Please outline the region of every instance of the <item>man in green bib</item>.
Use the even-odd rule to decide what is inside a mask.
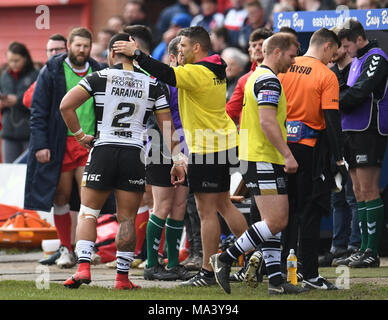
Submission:
[[[103,69],[101,65],[90,57],[92,38],[90,31],[84,28],[75,28],[69,33],[68,52],[50,58],[40,73],[34,93],[31,108],[31,140],[29,148],[29,155],[25,191],[25,208],[49,212],[53,206],[54,222],[61,244],[60,250],[61,256],[55,261],[58,266],[64,268],[72,267],[75,263],[71,241],[71,220],[69,203],[74,177],[79,188],[80,187],[83,171],[89,154],[88,150],[80,146],[76,139],[68,130],[63,120],[59,109],[60,103],[65,94],[79,82],[87,74]],[[94,110],[93,100],[89,99],[77,111],[83,131],[94,136],[96,116]]]

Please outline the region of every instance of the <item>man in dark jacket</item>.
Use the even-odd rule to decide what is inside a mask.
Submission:
[[[89,57],[92,41],[91,33],[86,28],[76,28],[71,31],[69,36],[68,53],[52,57],[41,71],[38,78],[35,92],[33,96],[31,110],[31,139],[29,149],[30,155],[28,160],[25,193],[24,207],[35,210],[48,211],[54,206],[54,221],[61,244],[61,255],[56,262],[59,267],[72,267],[75,263],[71,241],[71,217],[69,211],[69,202],[74,177],[80,187],[84,167],[88,156],[88,151],[80,147],[74,137],[68,130],[60,114],[59,105],[66,92],[76,85],[82,77],[90,73],[101,69],[101,65]],[[82,124],[84,131],[94,135],[95,125],[95,119],[93,101],[88,101],[80,108],[82,113],[80,117],[85,120]]]

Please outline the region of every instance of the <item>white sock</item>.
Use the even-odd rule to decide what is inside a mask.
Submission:
[[[130,268],[130,266],[134,259],[135,255],[135,253],[133,252],[128,252],[118,251],[116,252],[117,266],[117,272],[120,273],[128,273]]]
[[[308,279],[308,281],[313,282],[314,282],[318,281],[319,277],[319,276],[315,278],[312,278]]]
[[[241,255],[242,254],[252,249],[256,248],[259,244],[264,242],[272,236],[272,234],[268,227],[267,223],[264,221],[259,221],[254,224],[239,237],[235,243],[236,248],[240,251]],[[228,248],[228,252],[233,255],[237,260],[238,254],[236,257]]]
[[[281,259],[281,231],[277,235],[270,237],[267,241],[263,243],[262,248],[263,256],[267,270],[268,278],[271,283],[271,278],[278,276],[278,280],[280,281],[281,273],[280,269]]]
[[[93,251],[94,245],[96,244],[92,241],[84,240],[78,240],[76,244],[76,252],[78,257],[78,261],[81,262],[90,262]]]

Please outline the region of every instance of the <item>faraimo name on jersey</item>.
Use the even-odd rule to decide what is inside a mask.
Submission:
[[[129,97],[142,98],[143,96],[143,90],[136,89],[132,89],[116,87],[112,87],[111,95],[113,95],[125,97]]]

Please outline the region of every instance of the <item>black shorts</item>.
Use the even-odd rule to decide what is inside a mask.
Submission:
[[[244,162],[247,167],[247,172],[243,176],[245,184],[249,191],[251,195],[275,195],[288,194],[288,190],[287,187],[288,183],[288,179],[287,175],[284,170],[284,166],[276,164],[265,162],[252,162],[241,161],[243,166]]]
[[[381,167],[383,163],[387,141],[387,137],[381,135],[376,131],[353,132],[344,132],[344,151],[345,159],[349,165],[349,168],[366,167],[370,166],[374,166]]]
[[[171,176],[170,171],[171,173],[172,164],[154,164],[152,163],[146,166],[146,184],[154,186],[165,187],[174,187],[171,183]],[[182,185],[187,186],[187,178]]]
[[[117,189],[132,192],[145,192],[145,166],[144,161],[141,160],[141,150],[137,148],[112,146],[113,145],[104,145],[93,148],[90,153],[85,169],[82,181],[82,186],[86,186],[94,189],[103,190],[108,190]]]
[[[216,153],[206,154],[190,154],[187,174],[190,191],[192,193],[198,192],[201,193],[216,193],[225,192],[230,190],[230,182],[231,168],[236,167],[239,165],[237,148],[233,148],[228,150]]]

